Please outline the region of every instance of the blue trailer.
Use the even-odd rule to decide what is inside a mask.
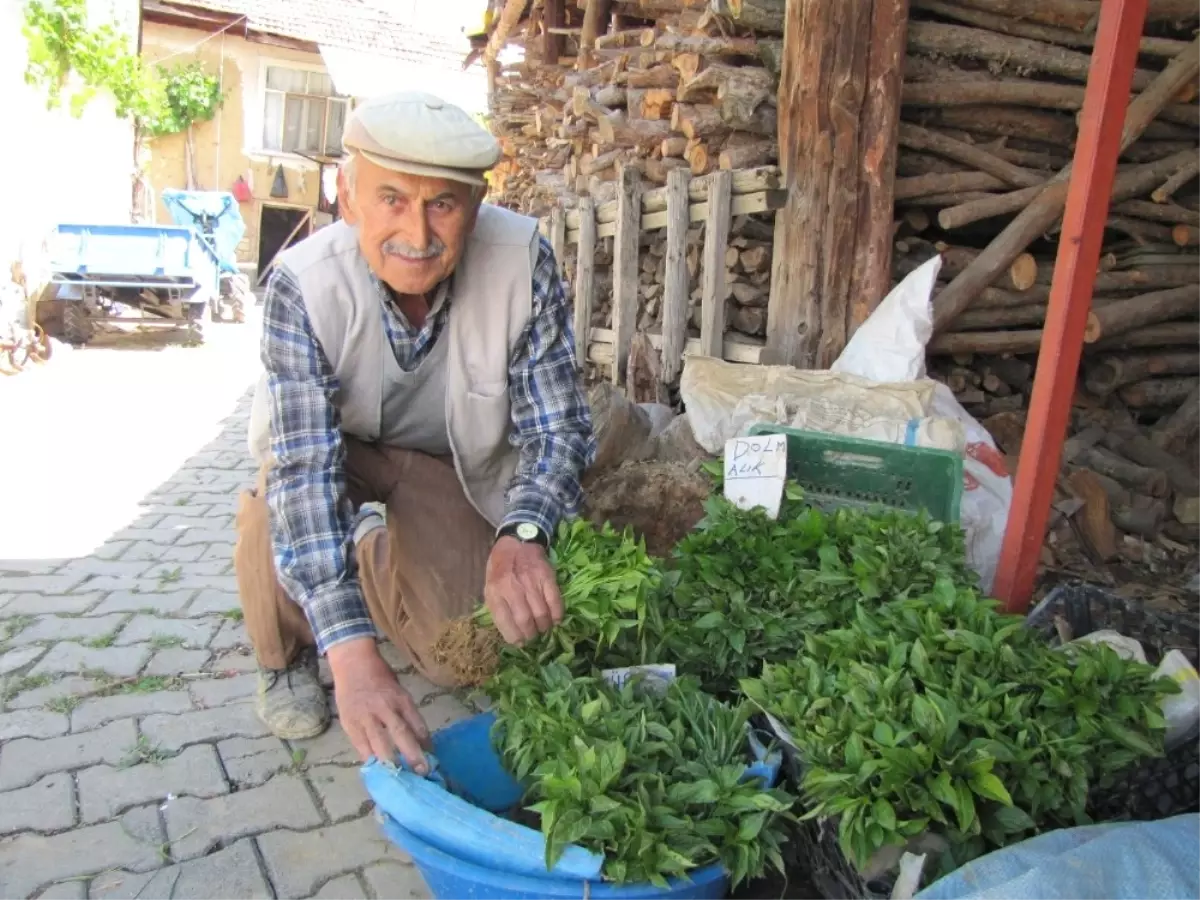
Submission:
[[[245,227],[236,198],[230,192],[208,191],[191,191],[168,189],[161,193],[163,203],[177,225],[191,227],[211,246],[216,255],[220,269],[219,292],[211,304],[212,320],[222,320],[228,315],[236,323],[244,322],[245,307],[256,303],[248,278],[240,272],[236,255],[237,248],[245,233]]]
[[[104,322],[185,327],[196,341],[201,337],[201,325],[214,302],[220,302],[221,266],[214,246],[192,227],[155,225],[58,224],[48,239],[52,284],[56,286],[57,329],[65,340],[82,345],[94,335],[97,324]]]

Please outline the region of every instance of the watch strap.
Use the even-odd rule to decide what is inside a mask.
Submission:
[[[535,543],[548,551],[550,543],[549,535],[538,526],[532,523],[510,523],[500,527],[495,534],[497,540],[503,537],[513,537],[524,543]]]

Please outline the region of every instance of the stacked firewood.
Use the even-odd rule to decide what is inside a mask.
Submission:
[[[506,154],[493,179],[494,196],[499,203],[541,216],[556,204],[573,207],[581,195],[591,195],[599,204],[613,199],[618,165],[635,167],[650,186],[665,184],[669,170],[682,167],[699,176],[715,170],[751,168],[775,162],[777,151],[775,102],[778,72],[763,64],[779,51],[780,40],[728,35],[728,23],[704,0],[633,0],[629,2],[564,4],[564,58],[546,60],[537,34],[543,5],[536,0],[525,30],[511,35],[510,42],[524,46],[525,60],[503,68],[496,79],[491,124]],[[613,18],[599,34],[585,35],[587,9],[607,5]]]

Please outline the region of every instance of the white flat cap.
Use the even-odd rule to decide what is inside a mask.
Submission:
[[[392,170],[420,176],[438,177],[478,185],[485,185],[483,173],[495,165],[500,156],[500,146],[493,136],[460,108],[429,93],[407,91],[376,97],[357,107],[348,118],[343,135],[343,146],[347,152],[357,152],[373,163]]]

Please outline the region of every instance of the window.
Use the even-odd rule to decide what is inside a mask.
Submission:
[[[334,156],[341,155],[341,139],[349,104],[348,98],[336,97],[331,77],[323,73],[268,65],[266,72],[263,149]]]

